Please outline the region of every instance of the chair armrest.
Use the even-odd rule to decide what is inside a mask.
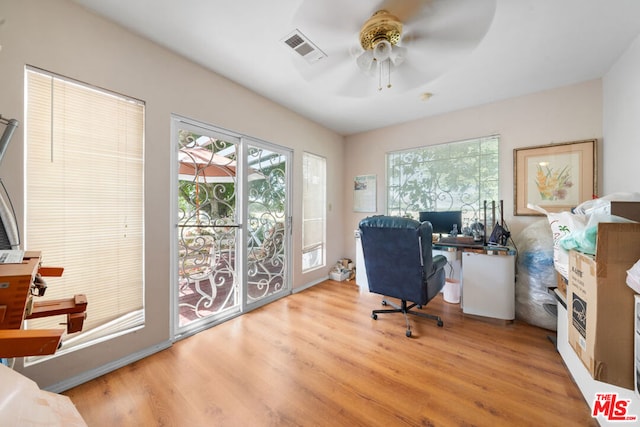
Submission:
[[[434,255],[432,259],[432,271],[436,271],[444,267],[448,262],[445,256],[441,255]]]

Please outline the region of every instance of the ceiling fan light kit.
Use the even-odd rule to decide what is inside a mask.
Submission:
[[[363,25],[360,32],[360,43],[364,51],[374,49],[378,41],[385,40],[392,45],[396,45],[400,41],[403,25],[397,17],[386,10],[379,10],[372,15]]]
[[[365,23],[362,27],[360,33],[360,44],[365,51],[356,58],[356,63],[361,70],[367,74],[371,74],[376,70],[378,75],[378,91],[382,90],[382,81],[386,81],[386,87],[391,89],[391,70],[402,62],[406,53],[406,49],[397,45],[401,38],[403,25],[397,17],[386,10],[379,10],[372,15]]]
[[[392,46],[387,40],[383,39],[376,43],[373,49],[373,56],[374,60],[379,61],[384,61],[390,59]]]

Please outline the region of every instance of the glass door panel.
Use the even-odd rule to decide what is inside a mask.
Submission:
[[[180,334],[195,328],[201,328],[203,324],[219,320],[236,313],[241,309],[240,287],[238,279],[236,254],[239,231],[237,202],[238,198],[237,156],[239,139],[225,135],[219,135],[212,131],[181,123],[176,133],[178,144],[178,222],[177,226],[178,278],[178,322],[177,329]]]
[[[263,142],[245,138],[190,120],[174,117],[172,123],[172,133],[177,149],[177,189],[175,221],[177,231],[175,250],[174,337],[184,337],[286,295],[291,291],[288,262],[290,238],[289,164],[292,151]]]
[[[270,301],[290,292],[287,263],[289,248],[290,225],[288,187],[288,164],[290,155],[290,151],[253,141],[249,141],[246,148],[247,182],[247,237],[246,304],[258,306]]]

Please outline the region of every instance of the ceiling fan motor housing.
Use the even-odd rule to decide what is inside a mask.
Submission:
[[[364,50],[373,50],[378,43],[383,40],[387,41],[393,46],[399,42],[402,32],[403,25],[398,18],[390,13],[386,10],[379,10],[372,15],[365,23],[362,27],[360,33],[360,41],[361,45]]]

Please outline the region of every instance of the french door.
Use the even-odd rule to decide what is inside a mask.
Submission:
[[[177,176],[174,221],[176,231],[174,257],[174,337],[186,336],[274,300],[290,293],[289,266],[290,224],[289,178],[290,150],[174,115],[172,119],[173,142],[177,151],[176,162]]]

